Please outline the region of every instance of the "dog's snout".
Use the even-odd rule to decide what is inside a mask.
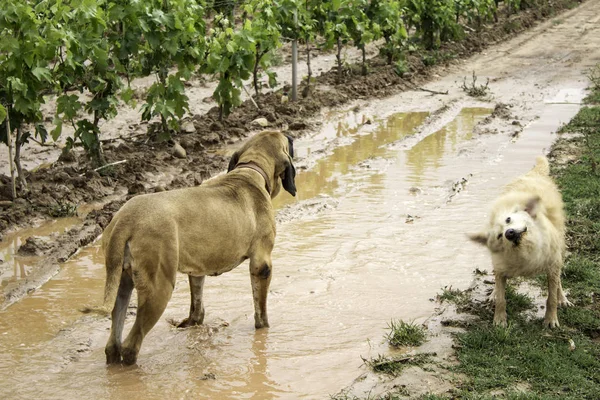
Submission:
[[[516,240],[518,237],[519,236],[516,230],[512,229],[508,229],[505,233],[505,236],[507,240],[512,241]]]

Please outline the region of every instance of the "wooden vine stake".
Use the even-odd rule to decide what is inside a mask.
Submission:
[[[292,86],[291,95],[292,101],[297,101],[297,45],[298,41],[295,37],[292,42]],[[294,10],[294,22],[296,30],[298,29],[297,24],[298,23],[297,16],[297,10]]]
[[[9,151],[9,162],[11,177],[12,193],[12,197],[14,201],[17,197],[16,190],[16,184],[14,167],[13,152],[11,132],[10,126],[9,113],[7,109],[6,117],[6,121],[7,139]]]

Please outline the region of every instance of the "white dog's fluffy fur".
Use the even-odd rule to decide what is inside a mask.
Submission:
[[[550,177],[548,160],[542,156],[537,158],[535,167],[526,174],[518,178],[506,186],[503,193],[493,204],[489,222],[484,232],[470,235],[471,240],[485,245],[491,253],[495,277],[495,288],[491,296],[495,303],[494,324],[504,326],[507,322],[505,292],[507,278],[519,276],[532,276],[547,273],[548,281],[548,297],[544,325],[550,327],[558,327],[557,305],[570,305],[563,292],[560,278],[565,248],[565,221],[562,198],[557,187]]]

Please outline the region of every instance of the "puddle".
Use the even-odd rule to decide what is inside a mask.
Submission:
[[[364,127],[364,116],[356,113],[350,113],[349,117],[331,124],[326,125],[318,137],[299,145],[297,152],[300,158],[307,159],[315,154],[314,147],[318,149],[317,154],[324,152],[322,140],[333,137],[351,142],[333,149],[331,154],[318,158],[314,166],[308,170],[300,172],[296,178],[296,185],[299,189],[295,198],[287,194],[276,198],[274,204],[276,208],[298,201],[310,199],[320,195],[342,195],[347,189],[343,184],[342,178],[356,169],[357,165],[367,160],[386,156],[390,157],[391,153],[385,146],[415,133],[415,129],[421,125],[430,113],[424,112],[398,113],[379,123],[377,128],[372,132],[359,134],[360,129]]]
[[[408,174],[408,180],[416,185],[421,184],[428,170],[436,170],[440,165],[440,161],[445,154],[457,151],[459,143],[472,139],[474,126],[492,112],[487,108],[465,108],[460,111],[458,116],[448,124],[439,130],[423,139],[407,151],[406,156],[406,164],[410,172]]]
[[[40,261],[40,257],[21,256],[17,254],[19,248],[28,238],[33,236],[45,239],[62,233],[79,223],[80,219],[76,217],[53,220],[45,223],[38,227],[23,229],[13,233],[5,234],[0,244],[0,277],[0,295],[2,294],[3,288],[11,282],[26,278],[32,267]]]
[[[78,205],[76,212],[77,216],[72,217],[60,218],[46,222],[39,226],[22,229],[5,235],[0,243],[0,296],[2,296],[6,286],[10,284],[26,278],[37,264],[43,260],[38,256],[25,256],[17,254],[19,249],[25,242],[28,238],[33,237],[39,238],[43,241],[59,235],[79,224],[86,216],[90,212],[101,209],[104,205],[118,198],[122,192],[104,198],[100,201]]]
[[[298,202],[324,194],[339,198],[338,206],[314,218],[295,219],[279,226],[277,241],[273,255],[273,277],[269,299],[270,329],[254,331],[250,279],[245,265],[219,277],[208,277],[204,288],[206,326],[184,330],[173,329],[165,320],[186,318],[190,303],[187,278],[179,274],[174,293],[165,313],[144,342],[137,368],[106,368],[104,350],[110,324],[107,318],[81,317],[76,308],[100,301],[104,282],[104,270],[98,245],[90,246],[63,267],[60,273],[43,287],[0,314],[0,396],[6,397],[17,392],[24,398],[71,397],[150,399],[174,398],[265,399],[300,399],[325,398],[350,383],[361,371],[362,359],[390,352],[383,337],[390,319],[421,322],[431,315],[436,304],[429,300],[446,284],[463,290],[471,283],[474,268],[489,269],[488,255],[464,240],[464,232],[479,226],[484,219],[486,205],[502,182],[529,165],[537,154],[553,140],[547,131],[559,121],[552,121],[515,143],[499,135],[471,141],[472,127],[491,110],[474,108],[464,109],[442,129],[412,142],[427,113],[397,114],[368,129],[352,123],[337,123],[310,140],[297,141],[303,157],[315,157],[314,168],[297,171]],[[450,203],[446,202],[454,182],[473,174],[472,183]],[[323,137],[333,137],[345,143],[329,152],[310,155],[313,148],[323,149]],[[399,149],[390,145],[408,139],[411,144]],[[297,200],[284,198],[277,202],[278,208]],[[128,317],[125,330],[129,330],[134,318]]]

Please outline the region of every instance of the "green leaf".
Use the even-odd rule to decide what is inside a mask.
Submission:
[[[63,122],[61,118],[55,117],[53,122],[55,126],[55,128],[50,132],[51,136],[55,142],[56,142],[61,135],[62,131]]]
[[[47,68],[41,67],[36,67],[31,70],[31,71],[34,76],[41,82],[41,81],[45,81],[50,83],[52,82],[52,78],[51,73]]]
[[[0,124],[3,123],[7,116],[7,111],[5,107],[1,104],[0,105]]]
[[[82,107],[82,105],[77,96],[78,95],[64,95],[60,96],[57,100],[57,114],[62,115],[68,120],[72,120],[76,117],[78,112]]]
[[[130,88],[129,87],[121,91],[120,96],[124,103],[129,104],[132,100],[134,95],[134,91]]]

